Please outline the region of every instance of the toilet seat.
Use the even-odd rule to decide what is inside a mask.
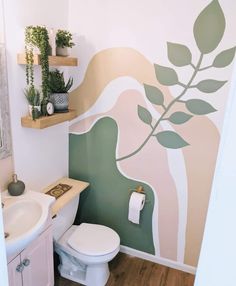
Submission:
[[[82,223],[81,225],[77,226],[74,232],[72,233],[67,242],[73,249],[82,254],[94,256],[99,256],[108,254],[112,252],[119,247],[120,243],[120,239],[118,235],[115,231],[108,227],[101,225]]]

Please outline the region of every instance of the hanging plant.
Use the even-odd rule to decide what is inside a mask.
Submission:
[[[49,68],[48,57],[50,49],[49,42],[48,32],[46,28],[47,27],[39,26],[27,26],[25,29],[25,43],[26,65],[26,79],[27,85],[34,86],[34,80],[33,57],[33,50],[36,46],[38,48],[40,52],[40,56],[42,72],[42,87],[43,101],[46,101],[48,98],[48,84]]]

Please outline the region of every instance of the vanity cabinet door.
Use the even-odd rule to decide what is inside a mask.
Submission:
[[[8,274],[9,286],[22,286],[22,274],[23,268],[21,267],[21,263],[20,256],[19,254],[16,258],[9,263],[8,264]]]
[[[53,250],[52,231],[52,227],[50,227],[45,231],[30,245],[21,253],[21,261],[24,265],[24,269],[22,273],[23,282],[23,286],[54,286],[53,258]]]

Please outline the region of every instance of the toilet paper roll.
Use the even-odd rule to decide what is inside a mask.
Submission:
[[[140,217],[140,213],[144,206],[145,200],[145,194],[136,192],[133,192],[130,197],[129,204],[129,208],[128,217],[129,221],[130,221],[136,224],[139,224]]]

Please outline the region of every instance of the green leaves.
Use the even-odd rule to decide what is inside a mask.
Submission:
[[[190,99],[185,102],[186,108],[192,113],[196,115],[205,115],[216,111],[216,109],[211,105],[207,102],[203,100],[199,99]]]
[[[168,86],[174,85],[178,83],[178,76],[174,69],[167,67],[162,66],[155,64],[154,65],[155,71],[157,80],[162,84]]]
[[[155,136],[158,141],[162,146],[173,149],[178,149],[186,146],[189,145],[184,139],[175,132],[171,131],[164,131],[157,133]]]
[[[189,49],[184,45],[173,43],[168,42],[167,44],[168,52],[168,57],[171,63],[179,67],[185,66],[191,64],[192,59],[192,55]]]
[[[164,96],[160,89],[157,88],[157,87],[145,84],[144,83],[144,87],[146,95],[146,96],[150,102],[156,105],[163,105],[164,101]]]
[[[171,123],[176,124],[182,124],[186,122],[192,118],[192,115],[188,114],[184,112],[176,112],[172,114],[168,119]]]
[[[225,29],[225,18],[222,10],[219,4],[218,0],[213,0],[199,15],[196,20],[194,24],[194,28],[193,30],[196,43],[199,49],[202,54],[207,54],[213,51],[217,47],[221,40],[223,36]]]
[[[220,54],[218,54],[214,60],[213,65],[213,67],[220,68],[226,67],[227,66],[232,62],[235,55],[235,47],[222,51]]]
[[[201,91],[207,93],[211,93],[215,92],[223,86],[227,81],[221,81],[209,79],[201,81],[196,85],[196,89],[197,88]]]
[[[138,115],[141,120],[146,124],[151,125],[152,121],[152,116],[149,111],[145,108],[139,105],[138,106]]]

